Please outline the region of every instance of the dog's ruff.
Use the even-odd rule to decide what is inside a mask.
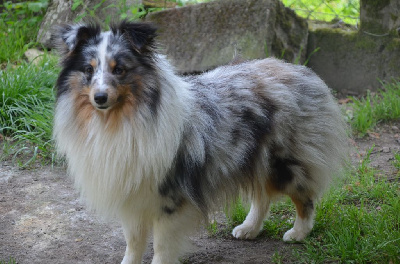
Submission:
[[[290,64],[271,58],[224,66],[198,76],[178,77],[166,58],[153,50],[155,30],[151,25],[123,22],[102,33],[98,25],[60,26],[51,37],[62,56],[62,69],[57,84],[57,101],[55,110],[54,135],[58,152],[67,158],[69,172],[89,207],[108,217],[118,216],[122,224],[127,246],[122,264],[139,264],[146,247],[149,234],[153,231],[154,241],[153,264],[176,263],[187,244],[187,236],[211,210],[227,201],[237,197],[239,190],[251,199],[251,209],[245,221],[233,230],[233,236],[240,239],[251,239],[257,236],[268,213],[271,200],[282,194],[289,195],[296,206],[297,216],[293,227],[282,237],[286,241],[304,239],[312,228],[315,203],[343,162],[346,144],[345,127],[339,108],[325,83],[306,67]]]

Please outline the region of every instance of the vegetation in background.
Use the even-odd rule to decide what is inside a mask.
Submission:
[[[360,6],[360,0],[281,0],[285,5],[296,11],[296,13],[300,16],[308,19],[325,21],[329,22],[333,20],[336,21],[341,20],[346,23],[351,24],[357,24],[359,20]]]
[[[0,5],[0,29],[0,64],[9,62],[12,63],[16,63],[21,62],[24,52],[31,47],[35,45],[40,23],[48,4],[49,0],[40,0],[38,1],[31,1],[15,3],[8,1]]]

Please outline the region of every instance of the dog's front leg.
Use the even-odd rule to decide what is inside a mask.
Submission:
[[[134,215],[136,216],[128,215],[121,215],[121,220],[124,234],[127,245],[126,248],[125,255],[121,263],[122,264],[141,264],[142,260],[143,254],[146,249],[148,239],[148,235],[151,221],[144,219],[143,215]]]
[[[159,219],[155,220],[154,225],[154,256],[151,264],[174,264],[179,263],[178,259],[182,253],[190,249],[190,244],[187,237],[194,231],[199,224],[202,218],[199,210],[187,202],[186,204],[174,211],[164,212]]]

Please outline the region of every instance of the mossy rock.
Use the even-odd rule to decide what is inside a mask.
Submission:
[[[319,29],[310,31],[309,38],[308,55],[318,48],[318,52],[314,53],[310,58],[308,65],[327,82],[329,86],[335,90],[341,91],[345,93],[352,93],[363,94],[368,90],[377,90],[381,85],[380,81],[389,81],[400,76],[400,38],[389,36],[381,37],[377,38],[358,31],[346,31],[339,29]]]
[[[307,22],[303,19],[298,17],[292,10],[285,8],[279,0],[221,0],[201,4],[166,10],[149,14],[146,20],[156,23],[159,27],[160,36],[159,40],[163,45],[165,53],[173,60],[176,67],[181,73],[202,72],[231,62],[237,53],[244,59],[253,59],[264,58],[268,56],[281,57],[286,60],[292,62],[304,60],[308,33]]]

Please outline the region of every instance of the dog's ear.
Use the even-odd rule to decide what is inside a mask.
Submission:
[[[71,53],[76,50],[83,45],[88,42],[89,39],[93,38],[97,38],[100,34],[101,30],[100,26],[96,24],[85,25],[79,24],[74,25],[64,25],[56,26],[53,30],[51,37],[51,41],[52,45],[60,54],[64,56]]]
[[[124,21],[117,25],[111,26],[112,30],[114,34],[118,34],[118,32],[124,36],[128,41],[132,48],[139,53],[145,53],[151,51],[153,48],[154,43],[154,39],[157,35],[156,32],[157,28],[153,24],[147,23],[135,23]]]

